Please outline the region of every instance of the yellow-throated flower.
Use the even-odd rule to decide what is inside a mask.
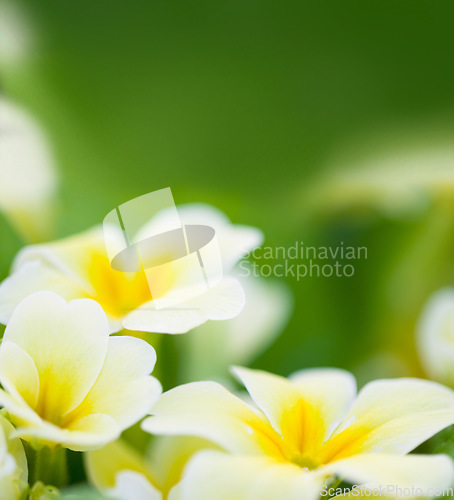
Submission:
[[[99,447],[117,438],[121,432],[142,418],[149,411],[161,392],[161,386],[157,380],[148,374],[153,370],[156,359],[155,351],[148,343],[133,337],[109,337],[106,315],[94,300],[84,299],[67,302],[52,292],[39,292],[24,299],[15,310],[7,326],[0,348],[0,380],[4,389],[0,391],[0,404],[5,407],[17,428],[16,435],[37,445],[43,443],[51,446],[57,444],[75,450],[84,450]]]
[[[337,477],[354,484],[391,484],[424,488],[449,486],[454,479],[452,460],[447,456],[406,455],[434,434],[454,422],[454,392],[436,383],[417,379],[378,380],[367,384],[356,397],[355,379],[348,372],[332,369],[304,370],[287,379],[264,372],[237,367],[234,372],[245,385],[256,406],[248,405],[218,384],[211,382],[197,382],[177,387],[164,394],[153,410],[153,415],[142,423],[144,430],[156,434],[196,435],[214,441],[226,452],[205,451],[198,454],[190,461],[181,484],[180,493],[183,500],[202,498],[253,500],[297,499],[314,500],[319,498],[322,486]]]
[[[55,292],[67,300],[84,297],[94,299],[102,306],[108,317],[111,333],[123,329],[165,333],[183,333],[209,320],[225,320],[236,316],[244,307],[244,291],[237,280],[227,276],[207,291],[170,309],[155,309],[145,273],[125,273],[112,269],[107,255],[102,227],[98,226],[83,233],[57,242],[26,247],[19,253],[13,264],[13,274],[0,285],[0,321],[6,324],[17,303],[31,293],[44,290]],[[207,224],[215,228],[223,260],[224,273],[228,273],[239,258],[261,243],[262,235],[260,231],[251,227],[231,224],[225,215],[212,207],[204,205],[180,206],[178,212],[183,224]],[[170,276],[162,276],[162,281],[167,281],[171,292],[172,281]],[[119,229],[117,233],[109,236],[124,239]]]

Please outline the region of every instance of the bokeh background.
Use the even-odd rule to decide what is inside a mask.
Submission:
[[[30,111],[46,130],[54,149],[61,181],[55,237],[64,237],[99,223],[112,208],[139,195],[170,186],[177,203],[206,202],[221,208],[234,222],[258,226],[265,232],[267,246],[292,246],[297,240],[312,246],[341,244],[368,247],[368,260],[357,261],[353,278],[287,278],[294,296],[294,312],[282,336],[254,362],[254,366],[286,375],[303,367],[334,366],[352,369],[362,382],[380,376],[421,374],[413,340],[420,309],[434,290],[454,283],[454,79],[452,22],[454,7],[451,1],[353,1],[333,2],[232,0],[228,1],[105,1],[17,0],[0,4],[17,7],[29,31],[24,41],[28,54],[17,64],[0,64],[1,93]],[[5,278],[14,255],[23,243],[3,217],[0,221],[0,275]],[[168,356],[167,385],[178,382],[179,337],[166,337],[163,341]],[[0,10],[0,32],[11,21],[3,16]]]

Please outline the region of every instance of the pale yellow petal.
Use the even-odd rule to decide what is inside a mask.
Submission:
[[[279,454],[274,440],[278,438],[260,411],[251,408],[219,384],[212,382],[196,382],[177,387],[163,394],[153,410],[153,416],[145,420],[141,425],[144,430],[153,434],[176,435],[191,435],[205,438],[234,453],[261,454],[265,450]]]
[[[10,422],[0,415],[0,425],[7,442],[7,446],[8,452],[14,460],[15,464],[15,477],[25,485],[28,478],[28,465],[23,445],[20,439],[13,437],[14,428]]]
[[[22,399],[27,405],[34,408],[38,400],[39,390],[39,375],[35,363],[29,354],[16,344],[5,339],[0,346],[0,381],[5,389],[16,398]]]
[[[145,476],[137,472],[128,470],[122,470],[116,476],[116,480],[115,487],[108,491],[109,497],[121,500],[162,500],[163,497],[161,493]]]
[[[79,405],[94,383],[102,367],[107,348],[108,338],[107,318],[98,303],[88,299],[80,299],[68,303],[52,292],[39,292],[24,299],[15,310],[5,332],[4,340],[14,342],[30,355],[34,362],[39,376],[39,396],[36,408],[41,417],[58,424],[67,412]]]
[[[240,258],[248,253],[262,243],[264,237],[262,231],[254,227],[236,224],[232,224],[229,219],[222,211],[211,205],[200,203],[190,203],[177,206],[178,215],[183,225],[208,225],[215,229],[222,257],[224,271],[229,272]],[[172,222],[173,210],[163,210],[154,217],[139,231],[136,239],[155,232],[162,232],[162,227],[169,227],[169,223]]]
[[[85,416],[76,421],[71,425],[64,429],[47,422],[42,422],[39,426],[33,427],[18,427],[13,435],[23,438],[28,441],[34,441],[51,446],[58,444],[66,448],[76,451],[85,451],[95,449],[103,446],[119,437],[121,431],[114,419],[107,415],[98,413]]]
[[[454,391],[434,382],[416,379],[377,380],[368,384],[361,390],[357,399],[347,416],[335,431],[331,439],[327,441],[319,456],[320,461],[324,463],[356,454],[378,452],[405,455],[433,435],[454,422]]]
[[[204,293],[190,300],[183,302],[176,307],[160,309],[158,310],[154,308],[153,302],[145,303],[129,314],[123,320],[123,325],[125,329],[136,331],[142,331],[174,334],[185,333],[209,320],[223,320],[232,318],[239,314],[244,306],[245,300],[244,292],[238,281],[232,278],[224,278],[221,282]]]
[[[4,407],[11,416],[15,424],[27,425],[38,426],[42,424],[42,420],[32,408],[20,397],[14,397],[0,388],[0,406]]]
[[[154,436],[151,443],[149,456],[151,465],[154,472],[155,483],[164,494],[169,493],[172,488],[180,481],[183,470],[189,459],[196,453],[205,449],[216,449],[221,450],[218,446],[205,439],[192,436]]]
[[[197,309],[191,307],[187,307],[182,303],[179,307],[156,310],[152,301],[142,305],[128,314],[122,321],[122,325],[126,330],[148,332],[174,334],[178,334],[185,333],[194,328],[206,322],[208,319],[204,313]]]
[[[68,418],[76,418],[81,415],[92,413],[104,413],[113,417],[122,430],[129,427],[145,416],[149,412],[161,393],[161,386],[158,380],[148,374],[153,370],[156,360],[155,350],[146,342],[137,338],[125,336],[121,337],[110,337],[108,345],[108,349],[102,369],[94,385],[81,404]]]
[[[52,268],[37,259],[23,264],[20,268],[0,284],[0,323],[7,324],[16,306],[25,298],[33,293],[41,291],[49,291],[54,292],[66,300],[72,300],[78,298],[82,298],[87,294],[75,282],[59,271]]]
[[[278,499],[287,500],[319,500],[322,481],[314,475],[291,464],[279,463],[268,458],[258,457],[232,456],[217,452],[207,452],[198,453],[189,463],[180,486],[180,493],[182,500],[214,499],[219,500],[274,500]]]
[[[76,283],[83,289],[87,291],[92,290],[90,275],[90,266],[92,262],[94,254],[101,254],[106,255],[103,229],[100,225],[76,235],[49,243],[28,246],[23,248],[18,254],[13,263],[13,271],[18,270],[24,263],[32,261],[41,261],[56,270],[62,273]]]
[[[397,494],[396,488],[421,489],[424,495],[432,488],[446,488],[452,485],[454,481],[454,466],[452,460],[447,455],[412,455],[402,456],[377,453],[373,454],[361,454],[334,462],[320,469],[321,473],[333,474],[349,483],[365,485],[369,488],[389,487],[388,494]]]
[[[125,470],[138,472],[147,478],[152,482],[152,472],[150,467],[146,462],[143,456],[134,449],[121,440],[117,440],[97,450],[87,452],[84,456],[85,467],[90,481],[98,490],[105,491],[115,487],[117,473]]]
[[[244,291],[238,280],[229,277],[225,277],[216,285],[211,288],[205,293],[193,299],[189,300],[184,303],[185,307],[193,308],[205,315],[208,320],[224,320],[233,318],[239,314],[243,308],[245,303],[245,298]]]

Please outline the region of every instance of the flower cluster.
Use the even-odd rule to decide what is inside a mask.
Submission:
[[[436,382],[416,379],[377,380],[364,386],[357,395],[355,378],[349,373],[338,369],[307,369],[287,378],[258,370],[234,367],[231,372],[247,388],[248,396],[236,395],[217,382],[203,381],[183,384],[161,394],[161,383],[152,375],[157,353],[144,332],[180,332],[197,327],[186,336],[187,359],[182,362],[189,379],[216,378],[228,383],[223,367],[238,360],[247,363],[264,342],[270,342],[270,329],[260,321],[264,304],[268,303],[268,317],[277,332],[288,318],[289,302],[288,292],[259,283],[239,282],[230,277],[223,294],[211,290],[206,301],[211,309],[193,323],[182,317],[143,315],[139,324],[133,319],[147,301],[141,276],[117,276],[108,263],[98,228],[60,242],[25,247],[16,258],[11,276],[0,285],[0,310],[6,327],[0,349],[0,404],[5,408],[1,423],[0,480],[5,499],[52,498],[52,485],[65,486],[65,473],[56,474],[54,482],[38,472],[45,466],[60,470],[57,459],[62,448],[84,453],[85,471],[90,482],[102,494],[122,500],[194,500],[198,499],[229,500],[318,500],[325,491],[337,492],[338,480],[357,487],[349,496],[366,495],[375,488],[392,485],[401,490],[412,488],[421,496],[436,488],[453,486],[454,468],[451,457],[440,455],[410,453],[435,434],[454,423],[454,391]],[[232,225],[212,207],[186,206],[182,211],[196,218],[208,218],[220,233],[225,266],[233,272],[238,258],[259,242],[260,234],[256,229]],[[447,292],[430,305],[422,322],[420,342],[439,351],[431,335],[444,340],[453,301]],[[196,355],[202,343],[209,343],[210,331],[224,353],[218,366]],[[234,293],[244,294],[243,288],[250,292],[250,302],[242,313],[240,307],[232,307]],[[226,317],[237,316],[229,322],[201,322],[222,318],[212,311],[230,310]],[[146,441],[149,434],[153,435],[145,453],[134,442]],[[28,470],[24,446],[33,457]],[[133,312],[120,314],[126,303]],[[248,326],[254,333],[251,340],[246,334]],[[433,350],[425,348],[428,360]],[[439,373],[428,373],[440,380]]]

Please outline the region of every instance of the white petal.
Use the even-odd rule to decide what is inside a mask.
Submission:
[[[324,467],[319,471],[331,474],[335,474],[347,482],[355,484],[366,484],[370,488],[384,487],[386,489],[388,485],[400,488],[420,488],[426,493],[431,488],[446,488],[452,485],[454,478],[454,466],[451,459],[445,455],[413,455],[401,456],[376,453],[357,455],[337,461]],[[389,490],[391,494],[397,492]]]
[[[232,452],[260,454],[266,446],[272,446],[271,438],[267,436],[267,422],[259,411],[254,410],[248,406],[241,400],[229,392],[220,385],[212,382],[197,382],[177,387],[163,394],[153,410],[153,416],[145,420],[141,425],[144,430],[153,434],[176,435],[191,435],[205,438]]]
[[[16,306],[25,298],[33,293],[41,291],[49,291],[54,292],[66,300],[71,300],[84,297],[84,291],[74,282],[70,280],[67,276],[43,263],[38,260],[34,260],[25,263],[15,272],[0,284],[0,323],[7,324]]]
[[[149,412],[161,393],[161,386],[158,380],[148,374],[153,370],[156,360],[156,352],[147,342],[137,338],[123,336],[123,337],[110,337],[106,357],[101,371],[98,378],[90,391],[79,407],[74,410],[74,416],[87,414],[92,412],[106,414],[113,417],[122,430],[132,425],[145,416]]]
[[[220,450],[220,448],[211,442],[201,438],[190,436],[154,436],[152,440],[148,455],[150,464],[154,472],[155,484],[164,493],[170,491],[180,480],[182,475],[183,469],[190,458],[196,453],[205,449],[215,449]]]
[[[90,451],[84,454],[84,462],[86,471],[91,483],[100,491],[105,491],[114,487],[117,473],[123,470],[135,471],[145,476],[150,480],[152,472],[145,461],[144,456],[120,439],[97,450]]]
[[[244,305],[244,292],[238,281],[231,278],[224,278],[219,284],[210,289],[205,293],[176,307],[159,310],[154,309],[152,302],[146,303],[128,315],[123,321],[124,328],[129,330],[175,334],[184,333],[209,320],[220,320],[232,318],[239,313]]]
[[[239,315],[230,320],[206,323],[193,330],[190,335],[186,336],[180,340],[185,354],[180,367],[183,379],[192,381],[214,379],[225,377],[231,364],[247,364],[264,350],[283,330],[291,312],[293,300],[288,287],[278,282],[251,278],[239,280],[245,291],[246,300],[245,306]]]
[[[191,460],[186,469],[184,477],[180,485],[180,493],[182,500],[214,499],[219,500],[302,500],[317,500],[320,496],[321,481],[314,475],[290,464],[280,463],[261,457],[236,457],[217,452],[206,451],[198,454]]]
[[[250,226],[236,224],[232,224],[225,214],[217,208],[207,204],[197,203],[199,204],[187,204],[178,206],[178,213],[183,224],[207,224],[215,229],[222,255],[223,263],[225,272],[229,272],[240,258],[244,256],[262,244],[264,237],[262,232],[257,228]]]
[[[10,341],[18,345],[32,358],[38,372],[40,388],[40,403],[45,409],[47,418],[60,418],[73,409],[82,401],[95,381],[103,364],[108,342],[108,332],[106,316],[98,303],[89,299],[80,299],[68,303],[52,292],[39,292],[24,299],[15,310],[5,331],[4,341]]]
[[[26,484],[28,477],[28,467],[27,460],[22,442],[19,438],[14,438],[13,435],[15,429],[10,422],[0,415],[0,425],[7,442],[7,448],[8,452],[15,462],[15,476],[19,478],[19,480]]]
[[[193,299],[186,301],[184,305],[191,308],[198,310],[210,320],[223,320],[230,319],[238,315],[244,307],[245,301],[244,291],[238,280],[226,277],[220,283],[210,289],[205,293]]]
[[[116,477],[116,484],[114,488],[108,491],[109,497],[110,497],[120,500],[162,500],[162,495],[150,482],[145,476],[137,472],[125,470],[118,473]]]
[[[0,406],[4,407],[11,416],[14,423],[19,422],[23,425],[24,424],[38,426],[42,424],[42,419],[37,415],[35,411],[28,406],[22,398],[14,397],[0,388]]]
[[[76,235],[49,243],[27,246],[20,251],[13,262],[13,271],[17,271],[24,263],[37,260],[62,273],[77,284],[83,289],[87,291],[92,290],[89,272],[92,259],[94,253],[106,255],[106,251],[102,226],[95,226],[95,227]]]
[[[240,280],[245,292],[246,301],[245,306],[239,315],[227,323],[221,323],[229,326],[226,338],[226,347],[231,364],[245,364],[265,350],[282,331],[287,323],[293,307],[293,298],[289,287],[284,283],[277,281],[250,278]]]
[[[35,364],[31,356],[16,344],[7,340],[2,342],[0,350],[0,380],[4,388],[17,399],[21,400],[30,407],[35,407],[38,400],[39,392],[39,375]]]
[[[176,334],[180,334],[185,333],[208,320],[205,314],[198,310],[191,308],[187,308],[183,305],[173,308],[156,310],[152,301],[141,306],[126,316],[122,321],[123,327],[127,330],[159,333]]]
[[[418,328],[417,342],[420,358],[427,374],[431,378],[452,386],[454,385],[454,289],[450,288],[446,288],[435,293],[430,299],[424,309]]]
[[[334,433],[332,438],[326,443],[321,455],[322,462],[343,458],[359,453],[367,453],[378,452],[405,455],[433,435],[454,422],[454,391],[434,382],[416,379],[377,380],[368,384],[361,390],[355,403],[347,416]]]
[[[69,428],[63,429],[47,422],[42,422],[39,427],[18,427],[13,435],[29,441],[37,440],[41,443],[47,444],[50,446],[57,444],[75,451],[85,451],[98,448],[103,446],[119,437],[121,431],[116,423],[110,416],[102,414],[90,414],[77,421]]]
[[[192,204],[184,204],[177,207],[178,214],[183,225],[196,225],[201,224],[213,227],[215,230],[222,256],[224,272],[229,272],[241,257],[247,254],[262,243],[263,239],[263,233],[255,227],[233,224],[224,213],[215,207],[207,204],[197,203]],[[143,228],[139,231],[138,236],[140,238],[142,234],[149,234],[154,232],[154,228],[161,228],[167,226],[167,221],[172,220],[173,212],[170,210],[164,210],[155,217]]]

